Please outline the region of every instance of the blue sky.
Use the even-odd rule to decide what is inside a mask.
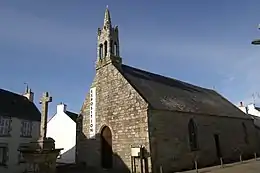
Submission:
[[[239,101],[252,102],[252,94],[259,92],[260,86],[260,46],[254,46],[250,44],[252,39],[260,37],[260,30],[257,30],[257,26],[260,21],[260,0],[220,0],[216,1],[202,0],[195,1],[191,0],[129,1],[101,0],[97,1],[75,0],[46,0],[42,1],[26,0],[0,0],[0,72],[1,76],[0,87],[19,93],[24,92],[26,81],[35,93],[35,99],[37,103],[43,91],[49,91],[53,98],[53,102],[50,106],[50,115],[54,114],[58,102],[66,102],[69,110],[79,112],[95,73],[97,27],[102,27],[105,7],[109,6],[113,23],[119,26],[121,56],[124,63],[133,66],[175,78],[198,85],[209,88],[213,87],[236,105]],[[260,103],[260,98],[255,101]]]

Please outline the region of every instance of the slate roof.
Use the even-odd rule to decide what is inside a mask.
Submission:
[[[78,114],[68,111],[65,111],[66,114],[75,122],[76,122],[78,115]]]
[[[249,119],[251,118],[247,116],[240,110],[234,105],[215,91],[213,90],[204,88],[174,79],[149,72],[122,64],[121,67],[117,67],[121,73],[136,90],[149,104],[153,109],[173,111],[190,112],[211,115],[224,116]]]
[[[255,107],[256,110],[260,111],[260,107]]]
[[[36,105],[23,96],[6,90],[0,89],[0,116],[8,116],[15,117],[21,119],[33,121],[40,121],[41,119],[41,114]]]
[[[254,115],[248,114],[248,115],[252,117],[253,120],[254,118],[254,124],[256,128],[260,129],[260,117]]]

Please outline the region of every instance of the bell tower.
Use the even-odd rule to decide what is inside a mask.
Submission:
[[[120,56],[119,43],[119,35],[118,26],[112,26],[112,24],[109,10],[107,5],[105,12],[103,27],[102,28],[98,28],[97,45],[97,53],[96,70],[106,65],[111,63],[115,65],[119,65],[123,62]]]

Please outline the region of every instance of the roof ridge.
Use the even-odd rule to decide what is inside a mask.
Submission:
[[[65,114],[66,112],[71,113],[77,115],[79,114],[74,112],[67,110],[66,109]]]
[[[134,67],[128,65],[122,64],[124,66],[130,68],[146,73],[153,75],[155,75],[159,77],[161,77],[165,79],[170,80],[177,82],[179,82],[183,84],[187,85],[201,89],[212,91],[217,92],[214,90],[209,88],[203,87],[189,83],[181,80],[177,79],[167,76],[165,76],[161,74],[150,72],[146,70]]]
[[[14,95],[24,97],[23,95],[16,93],[13,91],[8,90],[0,88],[0,92],[7,92]]]
[[[238,118],[245,117],[238,108],[233,105],[230,101],[216,91],[211,89],[206,88],[195,85],[179,80],[158,74],[147,71],[133,67],[122,64],[121,67],[117,67],[117,68],[123,76],[152,108],[160,110],[176,111],[209,114],[213,114],[218,115],[224,117],[229,117]],[[225,108],[225,111],[221,110]]]
[[[18,94],[8,90],[0,88],[0,102],[2,106],[1,105],[0,113],[6,113],[10,115],[8,116],[15,117],[21,119],[25,119],[35,121],[40,121],[41,117],[41,114],[34,102],[29,101],[29,99],[25,97],[21,94]]]

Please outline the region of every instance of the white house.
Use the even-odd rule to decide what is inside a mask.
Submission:
[[[254,124],[255,124],[257,128],[260,128],[260,107],[254,106],[256,105],[252,103],[247,105],[243,105],[242,101],[241,103],[240,101],[240,105],[237,107],[245,113],[251,116],[254,120]]]
[[[25,145],[30,142],[39,138],[40,132],[39,134],[40,126],[41,114],[33,102],[33,93],[27,87],[25,95],[20,95],[6,90],[0,89],[0,173],[18,173],[24,171],[26,165],[19,151],[18,152],[19,147]]]
[[[253,115],[259,117],[260,117],[260,107],[258,107],[254,104],[252,103],[245,106],[241,101],[240,104],[238,107],[238,108],[247,114]]]
[[[55,147],[58,148],[63,148],[57,160],[57,163],[64,163],[68,164],[71,163],[75,163],[76,139],[76,120],[78,115],[75,113],[66,110],[66,105],[62,103],[58,105],[57,106],[57,111],[55,115],[48,121],[47,126],[47,137],[52,137],[55,141]]]

